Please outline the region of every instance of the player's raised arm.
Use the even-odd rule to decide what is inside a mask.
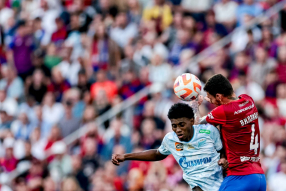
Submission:
[[[201,95],[199,95],[196,100],[190,102],[190,106],[191,106],[194,112],[195,116],[195,125],[200,124],[207,124],[206,117],[206,116],[201,117],[199,110],[199,107],[203,101],[203,96]]]
[[[169,155],[164,155],[160,153],[157,149],[150,149],[152,150],[148,150],[140,152],[135,153],[121,154],[113,154],[112,157],[112,162],[113,164],[118,166],[122,162],[127,161],[125,160],[130,160],[147,161],[159,161],[164,159]]]

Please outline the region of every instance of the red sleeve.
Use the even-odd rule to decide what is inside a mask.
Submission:
[[[213,125],[225,125],[226,123],[226,116],[224,111],[223,106],[220,106],[218,107],[213,110],[207,115],[206,120],[207,122]]]

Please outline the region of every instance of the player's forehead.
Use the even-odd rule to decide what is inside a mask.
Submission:
[[[190,121],[190,119],[185,117],[181,117],[183,118],[171,119],[171,123],[173,124],[186,123],[189,121]]]

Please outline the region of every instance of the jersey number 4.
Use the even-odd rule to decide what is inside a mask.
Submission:
[[[255,137],[255,125],[254,123],[251,127],[252,131],[251,135],[250,150],[254,150],[254,153],[257,154],[258,146],[259,148],[258,137],[258,133]]]

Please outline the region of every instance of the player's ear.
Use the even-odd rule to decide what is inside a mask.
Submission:
[[[223,95],[218,93],[217,93],[215,98],[216,98],[217,101],[221,101],[223,97]]]
[[[191,125],[194,125],[194,118],[191,118],[190,121]]]

